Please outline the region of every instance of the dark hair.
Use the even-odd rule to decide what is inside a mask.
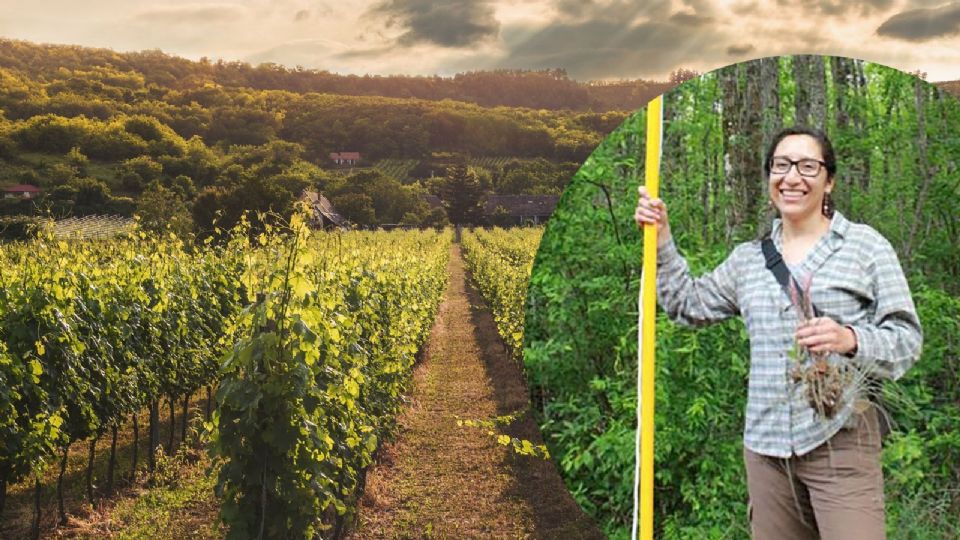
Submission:
[[[772,140],[766,152],[765,160],[763,165],[765,175],[769,177],[772,158],[778,144],[785,138],[792,135],[806,135],[811,137],[816,140],[820,147],[827,172],[828,179],[833,179],[837,169],[835,154],[831,142],[824,132],[817,129],[801,126],[792,126],[784,129],[777,133]]]

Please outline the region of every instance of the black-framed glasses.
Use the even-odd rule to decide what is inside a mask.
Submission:
[[[826,163],[818,159],[807,158],[795,161],[783,156],[775,156],[771,159],[770,166],[770,173],[775,174],[787,174],[792,166],[796,165],[798,173],[802,176],[811,177],[818,175],[821,169]]]

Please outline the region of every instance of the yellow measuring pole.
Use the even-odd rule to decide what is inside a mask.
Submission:
[[[644,226],[643,231],[643,244],[641,306],[641,345],[640,439],[640,486],[639,490],[640,540],[652,540],[654,527],[653,519],[654,469],[655,344],[656,302],[657,226]],[[646,121],[645,185],[651,198],[659,197],[659,179],[662,132],[662,95],[648,103]]]

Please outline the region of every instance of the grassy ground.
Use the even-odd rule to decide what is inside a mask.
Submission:
[[[149,412],[145,410],[139,414],[138,468],[136,474],[132,473],[133,437],[132,421],[122,426],[118,433],[114,486],[114,493],[106,493],[108,463],[111,442],[109,432],[96,443],[93,479],[95,502],[92,506],[87,499],[85,479],[90,444],[84,440],[71,446],[64,478],[64,500],[68,521],[66,525],[59,525],[56,490],[60,460],[50,466],[41,480],[41,537],[82,537],[99,538],[112,537],[127,525],[138,520],[134,513],[145,504],[153,504],[154,512],[162,514],[165,508],[175,509],[192,501],[209,506],[210,502],[199,497],[200,492],[212,499],[212,488],[202,472],[208,464],[204,454],[196,449],[196,422],[202,418],[206,407],[206,398],[204,393],[193,398],[190,404],[187,443],[181,446],[182,416],[182,402],[176,405],[176,427],[174,431],[174,446],[180,448],[179,454],[168,458],[161,453],[156,474],[150,479],[147,470]],[[28,538],[33,518],[34,482],[30,480],[9,486],[5,511],[0,522],[0,538]],[[170,432],[169,410],[164,401],[160,408],[159,444],[168,445]],[[148,534],[130,537],[186,538],[172,533],[168,535]],[[215,509],[204,518],[207,523],[215,522]]]
[[[200,539],[212,539],[223,538],[225,531],[218,523],[219,503],[213,493],[214,476],[205,474],[210,464],[204,454],[195,450],[187,450],[164,460],[158,470],[159,479],[154,481],[153,487],[141,487],[133,489],[113,505],[88,522],[65,530],[54,536],[89,539],[109,538],[126,539],[149,538],[153,540]]]
[[[457,419],[488,419],[516,412],[528,406],[527,394],[518,367],[507,356],[490,315],[478,293],[467,284],[459,246],[454,245],[449,266],[450,281],[423,362],[415,369],[411,403],[399,420],[400,431],[395,441],[384,444],[379,461],[369,473],[353,539],[394,538],[602,538],[602,534],[569,496],[552,462],[540,458],[518,455],[500,443],[484,429],[457,425]],[[539,432],[529,415],[524,415],[500,432],[540,444]]]

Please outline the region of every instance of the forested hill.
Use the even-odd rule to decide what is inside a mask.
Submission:
[[[394,223],[419,224],[435,222],[424,196],[439,191],[439,181],[453,164],[467,164],[481,191],[502,194],[559,194],[574,171],[604,137],[629,115],[626,111],[595,112],[481,105],[452,99],[438,100],[254,88],[241,75],[246,68],[251,81],[266,71],[239,64],[197,64],[158,53],[119,54],[100,49],[40,45],[0,40],[0,189],[24,185],[40,189],[42,197],[0,199],[0,216],[48,213],[57,215],[122,214],[155,212],[158,224],[168,223],[172,210],[159,203],[177,202],[184,221],[208,229],[218,214],[222,223],[237,219],[243,211],[289,211],[293,199],[306,187],[323,192],[347,220],[363,225]],[[360,160],[347,163],[336,160],[342,151]]]
[[[125,53],[104,49],[65,45],[41,45],[23,41],[3,39],[0,43],[0,67],[17,70],[35,77],[48,77],[61,69],[80,70],[109,67],[122,72],[137,72],[149,84],[176,90],[196,88],[211,82],[226,87],[240,87],[262,90],[284,90],[299,93],[311,92],[363,96],[374,96],[439,100],[449,99],[473,103],[486,107],[503,106],[558,110],[563,109],[582,111],[633,110],[695,73],[687,70],[677,70],[669,81],[647,81],[641,80],[585,83],[571,80],[563,69],[534,71],[514,70],[479,71],[458,74],[452,77],[426,76],[372,76],[340,75],[325,71],[291,68],[269,63],[255,66],[242,62],[192,61],[163,53],[157,50]]]
[[[226,87],[241,87],[262,90],[284,90],[299,93],[311,92],[358,96],[374,96],[439,100],[449,99],[477,104],[486,107],[503,106],[539,109],[565,109],[579,111],[632,111],[642,106],[653,97],[696,75],[694,71],[681,68],[672,73],[668,81],[627,80],[603,82],[581,82],[569,79],[564,69],[471,71],[450,77],[430,76],[409,76],[341,75],[327,71],[286,67],[270,63],[254,66],[248,63],[201,60],[196,62],[154,50],[124,53],[105,49],[66,45],[36,44],[18,40],[0,39],[0,66],[27,73],[34,77],[45,77],[62,69],[85,70],[102,67],[141,74],[146,83],[177,90],[195,88],[211,82]],[[960,96],[960,80],[935,83]]]

